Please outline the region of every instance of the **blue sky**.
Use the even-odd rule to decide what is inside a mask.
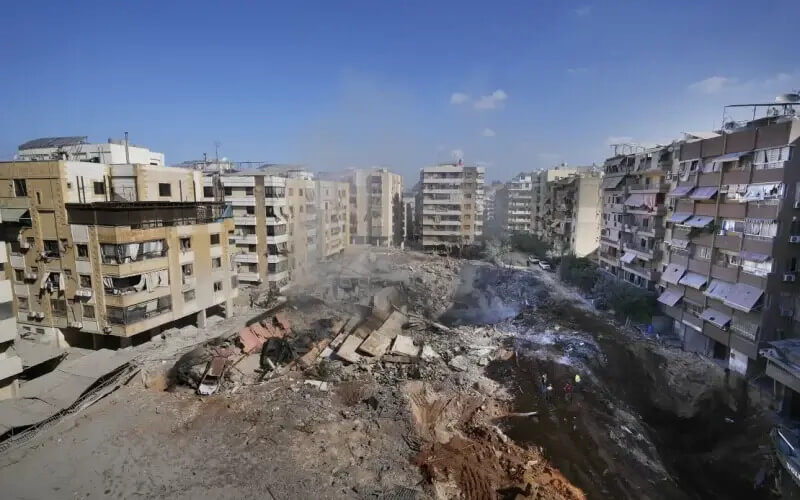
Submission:
[[[610,153],[609,141],[650,143],[669,140],[684,131],[707,130],[720,124],[723,104],[772,100],[777,93],[800,87],[800,59],[792,27],[800,12],[800,1],[763,1],[584,2],[558,1],[480,2],[399,1],[285,2],[153,1],[137,0],[124,2],[18,2],[4,10],[0,51],[0,158],[10,159],[19,143],[38,136],[85,135],[98,142],[129,130],[132,141],[165,153],[170,164],[212,153],[218,140],[221,154],[234,160],[303,163],[316,170],[384,164],[414,180],[420,167],[462,153],[466,162],[484,162],[489,179],[507,179],[516,173],[561,163],[598,164]]]

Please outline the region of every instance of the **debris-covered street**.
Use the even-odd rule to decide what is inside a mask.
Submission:
[[[768,424],[760,409],[759,395],[709,360],[647,341],[597,313],[546,271],[521,269],[389,249],[355,247],[318,270],[313,281],[294,285],[284,301],[241,305],[237,316],[184,338],[179,332],[137,347],[139,372],[129,383],[93,405],[41,431],[29,441],[12,447],[0,458],[0,478],[5,498],[395,498],[528,498],[551,499],[606,498],[768,498],[766,487],[754,491],[753,481],[764,464]]]

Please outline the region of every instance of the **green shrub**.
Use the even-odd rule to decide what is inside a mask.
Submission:
[[[629,318],[633,321],[640,323],[650,322],[652,317],[656,314],[657,310],[655,293],[603,275],[596,283],[593,290],[600,300],[604,302],[613,309],[617,317],[622,320]]]
[[[595,265],[590,259],[584,258],[579,258],[573,255],[565,255],[561,260],[558,270],[561,280],[578,288],[585,293],[591,292],[600,278],[600,274]]]
[[[512,234],[509,238],[509,243],[512,248],[516,250],[534,255],[541,258],[545,257],[549,247],[548,245],[533,234],[520,232]]]

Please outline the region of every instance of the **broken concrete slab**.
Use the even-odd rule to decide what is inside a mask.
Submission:
[[[303,384],[315,387],[321,391],[328,391],[329,386],[328,382],[316,380],[305,380]]]
[[[358,351],[373,357],[377,357],[381,356],[385,353],[392,341],[393,340],[376,330],[358,347]]]
[[[301,367],[306,368],[312,365],[327,347],[331,341],[330,339],[323,339],[316,344],[305,354],[298,360],[298,363]]]
[[[352,363],[358,363],[362,358],[362,356],[356,353],[356,350],[362,342],[362,340],[356,336],[350,334],[343,342],[336,352],[336,355],[343,360]]]
[[[380,360],[386,363],[409,364],[413,361],[412,357],[406,355],[386,354]]]
[[[467,371],[469,367],[469,362],[466,356],[460,355],[451,359],[451,360],[448,364],[451,368],[457,371]]]
[[[417,357],[419,353],[419,348],[415,346],[411,337],[400,334],[398,334],[395,339],[391,349],[391,354],[405,355],[411,357]]]
[[[441,357],[431,346],[427,344],[423,346],[421,354],[422,359],[426,361],[432,361],[436,359],[440,359]]]

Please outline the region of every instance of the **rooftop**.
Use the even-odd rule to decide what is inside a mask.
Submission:
[[[49,137],[33,139],[26,142],[18,147],[19,150],[25,150],[45,148],[54,148],[70,146],[84,144],[88,144],[88,136],[65,136],[63,137]]]

